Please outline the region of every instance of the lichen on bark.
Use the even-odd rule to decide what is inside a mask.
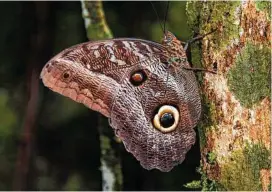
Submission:
[[[81,1],[82,7],[82,15],[84,19],[87,36],[89,40],[93,40],[106,39],[112,38],[112,33],[106,22],[105,15],[103,9],[102,1],[87,1],[83,0]]]
[[[201,148],[201,165],[200,170],[202,177],[201,185],[203,190],[267,190],[270,183],[270,141],[271,102],[270,98],[271,86],[270,88],[271,81],[270,77],[271,73],[271,44],[270,40],[271,36],[271,30],[268,7],[271,7],[271,2],[267,3],[256,3],[252,1],[222,2],[200,2],[193,1],[187,3],[187,8],[188,22],[193,34],[205,34],[216,28],[217,31],[206,37],[201,41],[199,46],[192,46],[192,61],[198,61],[197,65],[201,64],[205,68],[212,68],[217,69],[217,75],[206,73],[203,75],[200,88],[203,94],[203,116],[202,121],[198,126]]]
[[[247,144],[243,150],[237,150],[232,152],[231,157],[227,159],[225,163],[221,165],[221,178],[219,182],[221,183],[225,190],[229,190],[231,191],[235,190],[242,191],[258,191],[262,189],[261,174],[261,170],[266,169],[266,170],[270,169],[270,161],[269,157],[270,155],[268,151],[263,144],[252,144],[254,145]]]
[[[251,107],[258,102],[262,100],[266,97],[269,97],[270,93],[271,75],[270,65],[271,59],[270,61],[271,50],[267,47],[260,44],[253,45],[252,43],[246,43],[245,46],[237,57],[234,65],[229,71],[227,75],[228,81],[229,86],[231,91],[235,94],[235,96],[240,102],[240,103],[246,107]],[[241,87],[241,81],[243,82]]]

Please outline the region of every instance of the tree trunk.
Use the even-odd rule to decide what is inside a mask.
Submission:
[[[119,154],[118,155],[119,151],[117,151],[118,147],[114,147],[113,144],[118,145],[116,137],[113,134],[113,132],[108,124],[107,119],[100,115],[99,116],[99,123],[98,127],[100,136],[101,158],[102,183],[102,190],[105,191],[121,190],[122,184],[122,179],[121,162]],[[82,0],[81,2],[84,21],[88,39],[91,40],[107,39],[112,38],[111,32],[106,22],[105,16],[103,10],[102,1],[88,1]]]
[[[203,116],[202,121],[198,127],[201,149],[201,166],[198,171],[203,175],[201,181],[197,181],[187,184],[188,187],[197,187],[201,186],[203,190],[237,190],[241,191],[270,190],[270,143],[271,99],[270,101],[271,83],[271,30],[270,26],[271,18],[271,2],[236,1],[238,2],[187,2],[187,13],[189,26],[193,30],[195,34],[205,34],[217,28],[217,31],[206,37],[200,42],[192,45],[192,64],[195,66],[217,70],[217,74],[206,73],[199,77],[201,80],[201,90],[203,94]]]

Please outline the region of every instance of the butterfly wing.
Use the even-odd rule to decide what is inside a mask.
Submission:
[[[198,92],[194,92],[197,88],[196,82],[193,72],[170,67],[169,69],[161,62],[167,60],[167,49],[163,45],[149,41],[139,39],[123,38],[110,40],[84,43],[74,46],[63,51],[57,55],[46,64],[41,73],[41,77],[44,84],[52,90],[72,99],[77,102],[82,103],[88,107],[103,114],[111,119],[111,124],[115,130],[116,134],[122,139],[127,150],[131,152],[141,163],[144,168],[151,169],[156,168],[164,171],[168,171],[172,169],[174,165],[181,163],[184,159],[185,155],[195,140],[195,133],[193,129],[199,117],[200,100]],[[152,123],[153,113],[158,106],[167,103],[173,104],[180,109],[180,121],[177,129],[169,134],[162,133],[155,129]],[[144,85],[137,87],[132,86],[129,81],[130,76],[132,72],[139,69],[145,70],[148,76],[148,81]],[[169,72],[169,82],[166,78]],[[168,93],[163,96],[162,93]]]
[[[196,107],[200,107],[200,102],[198,92],[189,95],[185,94],[185,90],[196,87],[185,83],[190,76],[187,72],[181,73],[176,73],[171,70],[167,81],[166,78],[169,70],[166,66],[159,64],[160,60],[152,59],[141,63],[134,66],[123,75],[122,80],[115,95],[111,110],[111,125],[114,129],[116,134],[123,142],[127,150],[132,153],[145,169],[158,169],[162,171],[170,171],[176,165],[180,164],[184,159],[186,154],[195,141],[195,132],[193,128],[196,124],[191,120]],[[164,133],[155,128],[153,124],[154,115],[159,107],[166,104],[176,106],[179,110],[180,120],[175,130],[171,132]],[[131,86],[129,79],[131,71],[144,70],[148,78],[140,87]],[[193,101],[195,95],[197,99]]]
[[[100,41],[89,42],[76,45],[63,51],[52,59],[60,58],[69,60],[69,61],[81,63],[84,67],[92,71],[98,72],[102,72],[110,70],[114,70],[128,67],[134,65],[139,62],[155,55],[163,57],[163,56],[166,51],[164,46],[155,42],[138,39],[128,38],[119,38],[121,39],[116,39]]]
[[[124,38],[90,42],[79,44],[64,50],[58,54],[48,62],[43,69],[40,76],[45,86],[50,88],[50,89],[85,105],[90,108],[99,112],[108,117],[109,115],[109,108],[111,101],[111,95],[119,85],[122,75],[127,68],[147,59],[154,55],[163,55],[165,50],[163,46],[157,43],[140,39]]]

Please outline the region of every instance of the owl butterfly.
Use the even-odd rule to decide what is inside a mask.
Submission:
[[[161,44],[145,40],[129,38],[123,38],[92,42],[83,43],[64,50],[51,59],[44,67],[41,73],[41,78],[45,86],[56,92],[72,99],[77,102],[82,103],[91,109],[99,112],[110,119],[110,124],[114,130],[116,135],[121,139],[127,151],[133,154],[143,167],[147,169],[158,169],[162,171],[170,171],[174,166],[183,162],[186,154],[191,147],[195,142],[196,135],[194,129],[200,117],[201,111],[201,101],[195,76],[191,70],[182,44],[172,33],[166,32]]]

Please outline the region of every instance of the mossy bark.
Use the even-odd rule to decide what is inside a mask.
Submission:
[[[203,96],[203,116],[202,121],[198,126],[201,148],[201,166],[198,171],[202,174],[202,181],[195,181],[187,185],[190,187],[201,185],[203,190],[270,190],[270,139],[271,101],[270,97],[271,87],[271,33],[270,18],[271,2],[255,2],[251,1],[223,2],[194,2],[187,2],[187,7],[188,23],[194,34],[205,34],[216,28],[217,31],[206,37],[200,42],[192,45],[192,65],[210,69],[217,70],[217,75],[206,73],[200,76],[200,85]]]
[[[100,114],[99,119],[99,123],[98,127],[100,135],[101,159],[101,169],[102,173],[103,191],[107,191],[120,190],[122,189],[122,180],[121,162],[119,154],[118,147],[114,147],[114,145],[118,145],[119,142],[113,134],[108,124],[107,119],[101,116]],[[102,4],[102,1],[86,1],[81,1],[83,17],[85,22],[86,33],[89,40],[93,40],[106,39],[112,38],[112,34],[106,22]]]

